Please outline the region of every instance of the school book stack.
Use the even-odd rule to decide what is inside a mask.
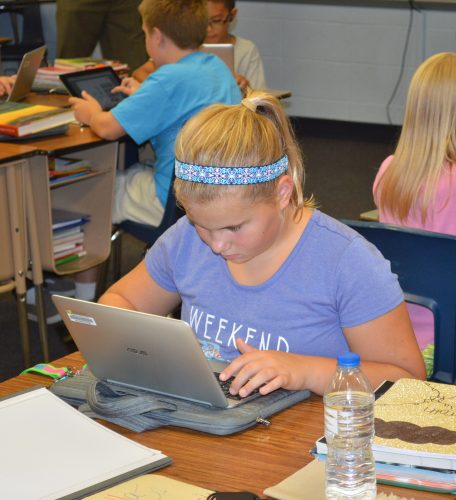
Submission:
[[[456,386],[410,379],[402,379],[394,383],[387,382],[376,391],[377,399],[375,405],[375,436],[372,448],[376,463],[377,481],[384,483],[425,490],[452,493],[456,493]],[[313,451],[319,459],[324,459],[327,452],[327,446],[324,438],[319,438]]]
[[[64,125],[68,124],[74,120],[74,114],[72,110],[53,106],[36,105],[19,102],[5,102],[0,104],[0,134],[16,137],[23,137],[60,127]]]
[[[54,67],[58,70],[67,70],[78,71],[106,66],[110,66],[118,73],[127,73],[130,69],[127,64],[114,60],[98,58],[86,57],[82,57],[78,58],[57,58],[54,62]]]
[[[92,172],[91,164],[88,160],[66,157],[55,157],[49,159],[49,178],[50,184],[55,184],[55,183],[82,177],[86,176]]]
[[[39,91],[52,90],[56,92],[66,92],[66,90],[60,79],[60,75],[71,72],[78,71],[73,68],[61,68],[53,66],[48,66],[46,67],[40,67],[37,71],[33,84],[32,90],[39,92]]]
[[[59,209],[52,209],[53,231],[53,255],[55,264],[58,265],[74,260],[86,255],[86,251],[84,248],[84,236],[83,225],[90,221],[89,215],[78,214],[70,211]]]

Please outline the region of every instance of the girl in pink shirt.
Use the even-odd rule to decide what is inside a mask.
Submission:
[[[373,188],[374,199],[379,211],[381,222],[402,225],[409,227],[442,233],[456,235],[456,53],[438,53],[429,58],[420,65],[413,77],[408,92],[405,114],[402,130],[395,153],[383,162],[376,177]],[[410,304],[408,308],[420,348],[423,349],[434,341],[434,324],[432,312],[422,307]]]

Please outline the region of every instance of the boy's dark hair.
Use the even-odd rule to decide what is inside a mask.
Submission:
[[[236,4],[235,0],[207,0],[217,3],[222,3],[228,10],[230,12],[235,8]]]
[[[151,33],[155,26],[165,35],[169,38],[181,49],[196,49],[202,44],[207,33],[208,17],[206,0],[143,0],[139,7],[139,11],[146,29]]]

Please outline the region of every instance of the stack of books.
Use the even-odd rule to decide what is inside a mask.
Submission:
[[[372,448],[376,464],[377,482],[422,490],[456,494],[456,386],[411,379],[402,379],[394,383],[386,382],[377,389],[375,407],[375,436]],[[316,446],[311,452],[319,459],[324,460],[327,453],[326,439],[322,437],[316,442]]]
[[[98,67],[111,66],[117,74],[122,74],[127,73],[130,69],[128,65],[119,61],[107,59],[87,57],[82,57],[78,58],[57,58],[54,62],[54,67],[60,71],[80,71],[88,69],[93,69]]]
[[[53,255],[55,264],[58,265],[77,259],[83,256],[87,253],[84,247],[84,236],[83,225],[90,221],[89,215],[84,215],[61,209],[52,209],[52,217],[53,223],[52,227],[53,233]]]
[[[66,157],[55,157],[49,159],[49,180],[50,184],[54,184],[58,182],[86,176],[92,172],[91,163],[90,161],[81,159]]]
[[[57,93],[67,93],[66,89],[61,81],[60,76],[67,73],[107,66],[111,66],[119,76],[125,76],[129,73],[130,69],[128,65],[119,61],[106,59],[87,57],[79,58],[56,58],[53,66],[41,67],[38,70],[33,85],[32,90],[37,92],[50,91]]]
[[[60,79],[60,75],[71,72],[77,71],[76,69],[68,68],[60,68],[53,66],[48,66],[46,67],[40,67],[37,71],[33,84],[32,90],[37,92],[48,91],[52,90],[54,92],[66,93],[65,87]]]
[[[67,108],[61,108],[53,106],[28,104],[21,102],[12,102],[8,101],[0,104],[0,134],[15,137],[25,137],[45,131],[56,129],[60,132],[62,127],[74,121],[74,114],[72,110]]]

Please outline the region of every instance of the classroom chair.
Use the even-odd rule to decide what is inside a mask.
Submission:
[[[455,384],[456,380],[456,237],[443,234],[388,224],[350,220],[341,220],[354,229],[376,246],[391,263],[392,271],[397,274],[407,302],[423,306],[431,310],[434,316],[435,336],[434,370],[431,379],[441,382]]]
[[[146,249],[152,245],[160,236],[184,214],[183,210],[177,205],[172,186],[174,182],[174,174],[173,176],[171,186],[164,212],[163,218],[159,226],[152,226],[127,220],[115,226],[113,232],[111,239],[111,257],[101,266],[97,287],[97,298],[103,293],[107,286],[107,276],[111,259],[113,263],[113,272],[114,282],[121,278],[121,240],[123,234],[128,234],[145,243]]]
[[[1,11],[0,14],[4,14],[9,15],[13,38],[13,42],[3,46],[1,53],[1,62],[14,62],[19,65],[25,53],[42,46],[45,45],[42,23],[40,6],[38,2],[22,5],[15,2],[8,2]]]

